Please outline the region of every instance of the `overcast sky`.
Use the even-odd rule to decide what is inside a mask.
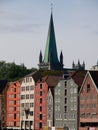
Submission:
[[[64,58],[64,66],[70,68],[72,65],[73,59],[75,63],[77,63],[79,58],[81,64],[84,60],[85,61],[86,67],[88,70],[92,66],[96,64],[98,59],[98,0],[0,0],[0,58],[1,62],[3,60],[7,62],[14,62],[18,64],[24,63],[26,67],[30,68],[35,67],[37,67],[39,57],[39,53],[41,49],[44,56],[44,53],[46,42],[49,23],[51,11],[51,3],[53,3],[53,17],[54,21],[55,31],[57,45],[58,57],[59,55],[61,50],[62,50]]]

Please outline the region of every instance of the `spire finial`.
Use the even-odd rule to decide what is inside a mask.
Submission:
[[[51,14],[53,11],[53,3],[51,3]]]

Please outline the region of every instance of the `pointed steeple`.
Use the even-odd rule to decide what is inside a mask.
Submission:
[[[45,63],[49,63],[50,62],[49,60],[50,58],[49,57],[51,53],[52,56],[52,62],[55,63],[59,63],[57,53],[56,41],[55,36],[54,25],[53,20],[53,16],[51,11],[50,23],[49,24],[48,34],[47,38],[45,51],[44,58],[43,62]]]
[[[38,65],[39,67],[39,69],[50,70],[62,70],[63,68],[63,55],[61,52],[61,58],[59,62],[57,52],[56,41],[55,36],[54,25],[52,11],[52,7],[51,9],[51,13],[49,25],[48,34],[47,38],[45,51],[43,60],[42,61],[42,57],[41,53],[40,56],[39,60],[40,58],[39,62],[40,61]]]
[[[39,59],[39,63],[42,63],[42,53],[40,49]]]
[[[62,66],[63,64],[63,54],[61,50],[60,57],[60,62]]]
[[[75,64],[73,60],[72,66],[73,70],[75,68]]]

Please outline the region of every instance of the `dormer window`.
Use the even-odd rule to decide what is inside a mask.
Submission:
[[[87,84],[87,94],[90,90],[90,84]]]

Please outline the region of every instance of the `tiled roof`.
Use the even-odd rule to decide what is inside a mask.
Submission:
[[[6,80],[0,80],[0,93],[2,93],[2,92],[5,88],[8,81]]]
[[[72,76],[72,78],[79,87],[81,87],[82,84],[85,77],[87,71],[83,70],[85,71],[76,71]]]
[[[98,71],[89,71],[90,74],[93,80],[97,87],[98,89]]]

